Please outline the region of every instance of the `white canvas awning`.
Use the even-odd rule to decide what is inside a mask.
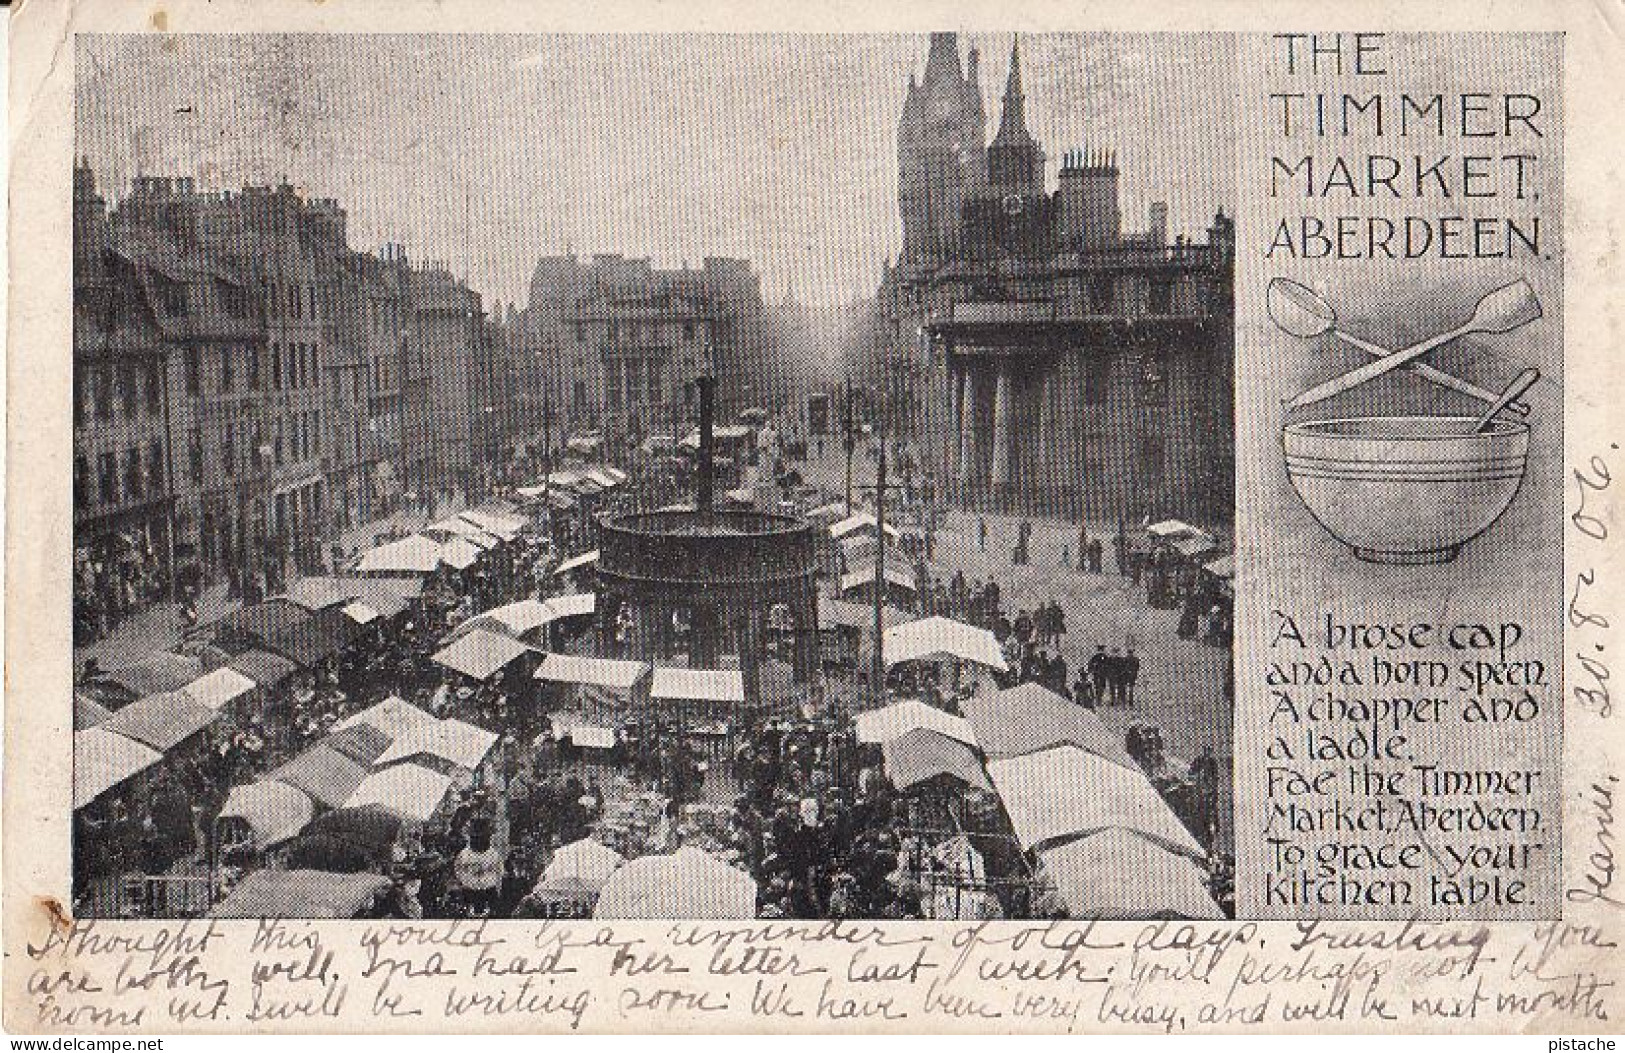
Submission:
[[[1142,920],[1161,919],[1223,920],[1224,914],[1210,893],[1206,872],[1191,859],[1174,853],[1132,831],[1112,828],[1039,853],[1043,873],[1054,884],[1072,919]]]
[[[1044,848],[1056,842],[1111,829],[1132,830],[1174,852],[1201,860],[1206,854],[1141,771],[1132,771],[1077,747],[1066,745],[1023,756],[990,762],[986,768],[1024,848]]]
[[[1002,652],[992,632],[941,616],[932,616],[886,630],[883,637],[885,661],[888,667],[905,661],[955,659],[974,663],[1002,671],[1007,668]]]
[[[877,532],[879,526],[877,518],[868,512],[860,512],[848,516],[830,526],[829,533],[834,538],[839,539],[860,531],[867,531],[872,534]],[[887,522],[885,529],[886,536],[894,541],[900,540],[900,533],[895,526]]]
[[[422,529],[426,532],[440,532],[451,536],[462,537],[481,549],[491,549],[499,543],[500,538],[478,527],[460,516],[453,516],[438,521]]]
[[[594,549],[564,561],[552,572],[556,575],[566,574],[595,563],[599,558],[599,550]]]
[[[630,691],[651,674],[652,667],[647,663],[634,661],[598,658],[551,653],[545,657],[535,673],[535,678],[542,681],[605,688],[623,692]]]
[[[272,847],[297,835],[315,816],[315,803],[302,791],[281,781],[266,780],[232,787],[218,818],[241,818],[249,827],[260,850]]]
[[[460,518],[489,535],[497,537],[505,541],[510,540],[517,536],[525,523],[517,517],[500,516],[494,513],[482,510],[465,510],[459,513]]]
[[[359,808],[371,805],[380,806],[406,819],[417,822],[426,822],[436,814],[451,788],[451,778],[420,765],[404,763],[379,770],[366,777],[345,802],[346,808]]]
[[[963,700],[961,708],[973,727],[984,752],[992,760],[1039,752],[1060,745],[1073,745],[1137,773],[1140,769],[1126,752],[1121,735],[1110,730],[1094,711],[1083,708],[1035,682],[1026,682],[1015,687],[989,694],[979,694]]]
[[[442,560],[448,566],[457,570],[466,569],[474,564],[481,554],[481,550],[466,537],[454,536],[442,548]]]
[[[598,919],[652,920],[660,919],[735,920],[753,919],[756,913],[757,883],[749,874],[689,845],[672,854],[644,856],[626,863],[611,875],[599,895],[594,917]]]
[[[655,667],[650,694],[653,699],[667,701],[686,701],[742,704],[745,700],[743,672],[736,670]]]
[[[1228,581],[1234,579],[1235,567],[1234,554],[1229,554],[1204,564],[1202,569],[1207,573],[1221,580]]]
[[[453,635],[460,636],[475,628],[495,629],[515,637],[521,636],[549,623],[556,615],[546,602],[531,598],[503,605],[474,616],[465,621],[454,630]]]
[[[825,522],[833,524],[844,519],[850,514],[850,510],[844,502],[831,502],[810,510],[804,514],[806,518],[817,522]]]
[[[597,894],[615,871],[625,864],[624,856],[590,837],[560,847],[554,854],[533,889],[540,896],[581,893],[590,896]]]
[[[875,578],[875,567],[871,565],[843,574],[840,580],[840,588],[843,593],[874,584]],[[888,566],[885,570],[885,579],[888,585],[895,586],[911,592],[916,592],[916,584],[912,575]]]
[[[1157,538],[1170,538],[1190,534],[1200,534],[1205,533],[1198,528],[1179,519],[1168,519],[1146,526],[1146,533]]]
[[[596,612],[596,599],[594,593],[575,593],[550,598],[545,603],[552,620],[590,615]]]
[[[375,767],[382,767],[419,756],[429,756],[444,760],[460,768],[473,771],[479,768],[498,741],[498,734],[461,720],[447,719],[428,724],[419,724],[407,729],[394,739],[387,750],[375,762]]]
[[[882,746],[886,775],[900,791],[945,775],[969,787],[991,792],[992,788],[973,747],[956,738],[925,728],[917,728],[883,742]]]
[[[510,636],[482,628],[475,628],[460,636],[433,656],[435,662],[476,679],[483,680],[493,675],[532,649]]]
[[[377,620],[380,616],[379,612],[367,605],[357,601],[346,604],[341,611],[359,625],[367,625]]]
[[[73,805],[76,810],[90,803],[102,794],[159,762],[163,758],[159,752],[122,735],[94,727],[74,733],[73,776]]]
[[[919,728],[934,731],[972,747],[979,746],[974,729],[969,721],[918,701],[910,700],[857,714],[855,720],[857,737],[860,742],[883,744]]]
[[[357,571],[364,573],[429,574],[438,569],[442,563],[444,550],[441,544],[430,538],[419,535],[413,535],[374,548],[363,554],[356,565]]]
[[[185,686],[182,690],[196,701],[212,710],[218,711],[237,699],[255,690],[258,686],[254,680],[232,668],[224,666],[203,675]]]
[[[437,719],[430,713],[397,696],[392,696],[341,721],[334,730],[341,730],[359,724],[367,724],[380,730],[392,740],[417,727],[437,724]]]

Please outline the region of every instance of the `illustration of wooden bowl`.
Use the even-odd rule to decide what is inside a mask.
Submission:
[[[1475,432],[1477,418],[1448,416],[1403,416],[1322,420],[1288,424],[1283,435],[1288,476],[1303,502],[1320,525],[1366,561],[1391,564],[1430,564],[1452,561],[1466,543],[1485,531],[1505,512],[1519,488],[1527,463],[1529,426],[1521,421],[1497,420],[1485,431]]]

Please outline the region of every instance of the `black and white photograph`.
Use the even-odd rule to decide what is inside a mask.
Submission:
[[[1226,36],[935,34],[915,36],[269,36],[79,37],[73,199],[74,914],[102,918],[201,917],[883,919],[1223,918],[1234,914],[1231,803],[1233,420],[1232,40]]]

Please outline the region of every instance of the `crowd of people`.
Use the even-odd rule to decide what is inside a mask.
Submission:
[[[734,711],[721,749],[706,744],[690,722],[653,712],[617,719],[613,747],[584,747],[552,725],[522,664],[481,682],[447,670],[432,660],[452,629],[482,611],[526,597],[545,598],[566,586],[552,573],[560,558],[595,546],[594,515],[681,495],[683,479],[658,461],[642,478],[569,507],[552,503],[543,527],[490,550],[469,570],[431,575],[420,600],[317,667],[294,674],[255,710],[164,771],[138,799],[115,795],[80,812],[88,874],[113,873],[136,858],[150,875],[189,857],[211,858],[236,875],[265,861],[221,849],[213,824],[230,787],[255,781],[329,737],[347,719],[392,695],[438,718],[458,718],[499,736],[486,770],[457,782],[444,807],[422,827],[405,827],[383,855],[356,863],[388,875],[391,889],[374,908],[380,916],[553,916],[590,912],[591,900],[544,894],[539,881],[562,850],[590,835],[627,857],[697,844],[750,874],[758,886],[760,917],[941,917],[941,889],[976,890],[979,917],[1059,916],[1065,907],[1035,900],[1032,870],[995,795],[962,787],[902,793],[888,779],[879,746],[857,742],[850,712],[832,705],[815,712]],[[1134,649],[1099,645],[1074,671],[1064,657],[1073,639],[1060,601],[1007,612],[999,583],[955,573],[945,581],[922,580],[921,609],[992,630],[1009,668],[992,678],[999,688],[1034,681],[1086,708],[1134,707],[1140,660]],[[1185,772],[1173,771],[1157,727],[1135,724],[1124,746],[1183,819],[1211,845],[1218,828],[1218,768],[1208,749]],[[1146,585],[1151,603],[1195,589],[1181,567],[1129,552],[1120,536],[1118,570]],[[892,685],[953,712],[969,684],[944,685],[914,669]],[[1103,542],[1080,535],[1079,564],[1099,573]],[[1012,553],[1018,565],[1029,561],[1033,528],[1022,523]],[[306,844],[301,860],[330,866],[334,860]],[[959,838],[964,858],[943,859],[937,850]],[[335,570],[358,553],[333,551]]]

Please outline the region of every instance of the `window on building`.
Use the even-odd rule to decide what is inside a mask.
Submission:
[[[234,369],[231,356],[233,351],[232,347],[227,346],[220,348],[221,368],[221,391],[230,393],[234,388]]]
[[[314,284],[306,287],[308,299],[308,317],[312,319],[318,318],[317,301],[317,290]]]
[[[157,439],[149,444],[147,451],[147,464],[146,468],[147,484],[150,490],[155,493],[161,493],[165,488],[166,476],[162,444]]]
[[[607,338],[609,343],[613,344],[618,342],[619,334],[619,328],[617,323],[611,322],[608,326],[608,333]]]
[[[650,360],[647,364],[647,382],[648,400],[652,403],[662,402],[662,372],[661,363],[657,360]]]
[[[282,383],[282,362],[280,345],[273,344],[271,350],[271,365],[270,372],[272,388],[280,390]]]
[[[685,341],[692,341],[695,337],[695,324],[691,321],[683,323],[683,337]]]
[[[98,458],[98,497],[103,504],[115,504],[118,500],[118,470],[116,454],[111,453],[101,453]]]
[[[621,375],[619,369],[609,369],[605,375],[605,407],[613,412],[621,408],[622,395],[621,390]]]
[[[246,432],[250,467],[256,471],[262,468],[265,452],[261,447],[261,434],[258,425],[250,424]]]
[[[125,362],[119,368],[119,390],[124,416],[129,417],[135,416],[139,400],[139,377],[135,363]]]
[[[94,370],[94,413],[98,420],[111,420],[113,413],[112,384],[111,366],[99,365]]]
[[[1171,278],[1163,277],[1155,277],[1151,279],[1148,294],[1148,312],[1152,314],[1163,315],[1172,313],[1173,288],[1173,282]]]
[[[584,343],[587,339],[587,328],[585,324],[577,322],[574,326],[576,343]]]
[[[288,308],[288,314],[293,318],[297,319],[301,317],[302,299],[298,285],[289,285],[286,291]]]
[[[200,428],[192,428],[189,433],[188,444],[188,468],[190,481],[194,484],[201,484],[204,464],[204,454],[202,433]]]
[[[73,372],[73,421],[76,428],[80,427],[84,424],[86,417],[86,399],[85,395],[86,381],[83,369],[76,367]]]
[[[245,290],[239,286],[223,281],[220,285],[224,308],[231,316],[240,318],[248,315],[248,298]]]
[[[161,307],[168,315],[183,316],[187,313],[185,289],[182,284],[159,274],[153,274],[153,284],[156,289]]]
[[[696,394],[696,385],[691,381],[686,381],[683,386],[683,400],[685,413],[693,413]]]
[[[81,453],[74,456],[74,500],[76,505],[87,506],[93,503],[90,491],[91,479],[88,459]]]
[[[573,400],[575,411],[580,414],[587,410],[587,386],[584,380],[576,380],[573,385]]]
[[[272,452],[273,464],[280,466],[284,461],[284,423],[280,418],[276,423],[273,435]]]
[[[160,367],[157,362],[148,362],[145,368],[145,383],[146,409],[149,415],[156,416],[161,413],[162,405],[162,381]]]
[[[137,448],[130,448],[125,454],[124,486],[126,494],[132,499],[140,499],[143,495],[143,468],[141,460],[141,451]]]
[[[1152,406],[1167,406],[1169,390],[1169,368],[1166,356],[1160,353],[1150,353],[1142,359],[1139,392],[1139,397],[1142,404]]]
[[[1092,277],[1089,284],[1089,290],[1091,313],[1098,314],[1112,313],[1114,298],[1114,278],[1108,274],[1100,274]]]
[[[256,347],[250,347],[247,354],[248,378],[248,386],[250,390],[259,390],[261,382],[261,372],[260,349]]]
[[[1084,377],[1084,402],[1088,405],[1102,405],[1107,401],[1110,379],[1110,355],[1105,353],[1098,353],[1086,358]]]
[[[235,475],[236,467],[236,456],[235,427],[230,421],[224,424],[221,446],[221,456],[223,473],[225,477],[230,478]]]
[[[322,439],[322,421],[318,411],[311,411],[312,455],[319,455],[323,446]]]
[[[1141,481],[1145,483],[1155,483],[1160,481],[1163,475],[1164,441],[1158,436],[1143,436],[1140,441],[1138,456]]]
[[[642,402],[643,398],[641,390],[642,385],[641,366],[637,359],[628,359],[625,363],[626,385],[626,393],[627,403],[630,407]]]
[[[195,397],[201,393],[201,365],[199,351],[194,348],[186,348],[184,358],[185,383],[187,395]]]

